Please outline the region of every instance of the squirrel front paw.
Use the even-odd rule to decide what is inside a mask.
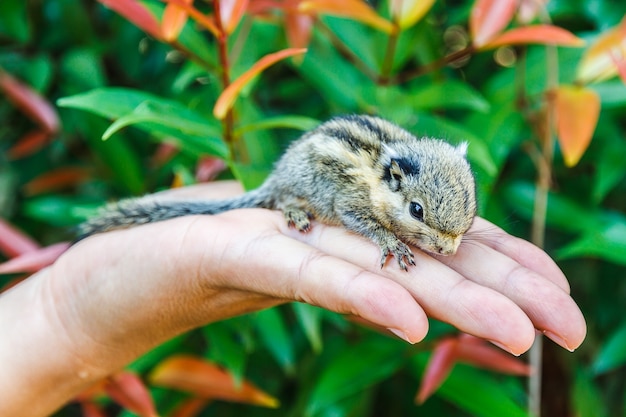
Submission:
[[[299,231],[304,233],[308,232],[311,228],[311,224],[310,217],[309,213],[303,210],[298,208],[289,207],[282,210],[289,227],[295,227]]]
[[[397,239],[393,239],[380,245],[382,251],[381,264],[381,269],[383,268],[386,262],[389,255],[393,255],[396,259],[401,269],[408,271],[408,265],[415,265],[414,256],[408,245]]]

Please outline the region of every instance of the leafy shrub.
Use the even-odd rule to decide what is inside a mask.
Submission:
[[[183,0],[157,1],[101,0],[100,4],[62,0],[30,4],[16,0],[4,0],[0,5],[0,87],[10,101],[0,103],[0,215],[0,247],[8,261],[0,266],[6,286],[54,259],[66,246],[36,249],[71,237],[70,229],[105,200],[221,177],[239,179],[249,189],[261,183],[287,142],[330,116],[342,113],[373,113],[387,118],[419,134],[470,142],[470,158],[477,175],[481,214],[517,235],[530,237],[557,258],[572,281],[574,298],[580,302],[589,324],[589,339],[574,356],[546,345],[544,410],[549,415],[624,415],[626,408],[619,387],[623,385],[626,342],[623,302],[626,290],[622,277],[626,260],[625,143],[623,139],[626,81],[626,6],[605,0],[575,7],[565,1],[377,1],[372,7],[361,1],[214,1],[210,4]],[[99,387],[98,395],[79,397],[83,413],[128,415],[130,410],[149,416],[154,402],[161,415],[345,415],[396,415],[414,412],[414,396],[421,378],[420,402],[449,374],[442,386],[418,411],[428,415],[525,416],[523,381],[476,369],[480,354],[489,367],[525,375],[527,367],[478,341],[435,321],[425,343],[412,347],[322,310],[306,305],[293,305],[213,324],[181,336],[153,350]],[[281,400],[281,411],[203,400],[214,393],[206,387],[172,386],[168,378],[182,370],[181,362],[208,379],[234,387],[223,399],[273,407]],[[41,251],[32,264],[18,263],[21,254]],[[127,393],[147,386],[150,390],[129,399]],[[76,415],[76,404],[57,414]],[[146,386],[136,375],[148,376]],[[122,404],[121,412],[110,399]]]

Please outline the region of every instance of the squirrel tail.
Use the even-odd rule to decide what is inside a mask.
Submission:
[[[158,200],[151,196],[127,199],[107,205],[94,217],[88,220],[79,226],[76,242],[94,234],[114,230],[127,228],[138,225],[166,220],[182,216],[204,214],[216,214],[226,211],[241,208],[253,208],[260,207],[271,208],[271,202],[262,187],[234,198],[221,200]]]

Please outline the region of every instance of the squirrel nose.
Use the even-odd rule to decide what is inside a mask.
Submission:
[[[440,254],[445,256],[452,255],[456,252],[455,249],[456,248],[449,247],[445,248],[440,246],[437,247],[437,252]]]

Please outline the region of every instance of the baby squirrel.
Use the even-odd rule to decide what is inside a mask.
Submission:
[[[390,254],[394,256],[402,269],[407,270],[408,264],[415,265],[413,254],[407,244],[416,246],[427,252],[446,255],[455,254],[465,232],[470,228],[476,211],[475,184],[471,169],[466,159],[466,143],[455,147],[438,139],[418,139],[403,129],[381,118],[357,115],[333,118],[293,142],[276,165],[274,171],[259,188],[234,198],[219,200],[158,201],[150,196],[125,200],[109,205],[96,217],[83,224],[80,229],[83,238],[96,233],[189,215],[214,214],[240,208],[264,208],[282,210],[288,224],[302,232],[310,231],[312,218],[329,225],[342,226],[375,242],[382,250],[381,269]]]

